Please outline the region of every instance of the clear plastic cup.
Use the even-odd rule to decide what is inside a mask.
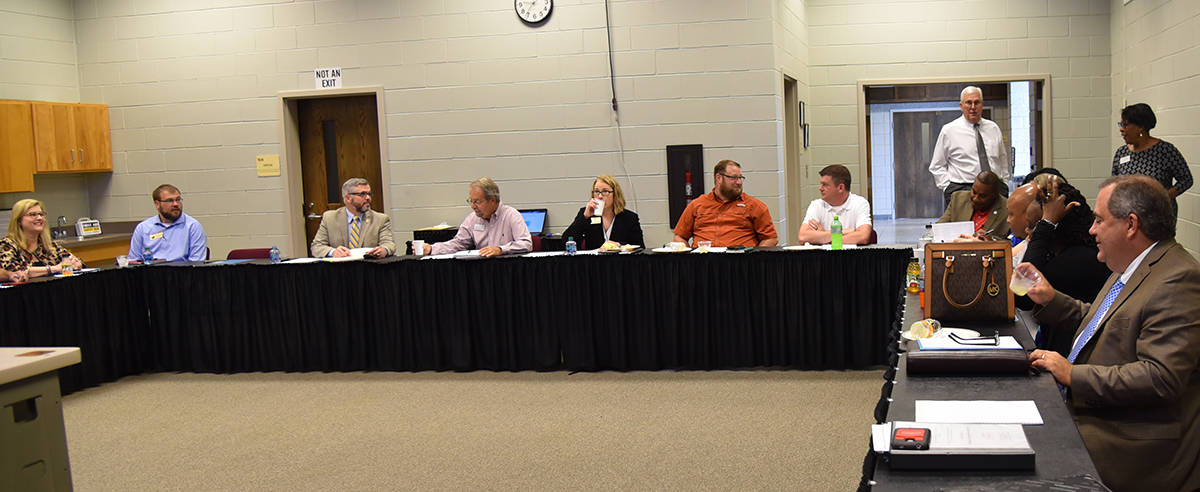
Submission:
[[[1029,270],[1028,274],[1019,268],[1014,268],[1009,286],[1014,295],[1023,296],[1027,294],[1029,289],[1033,287],[1041,278],[1039,274],[1034,270]]]
[[[121,268],[126,268],[129,264],[129,258],[125,255],[121,255],[116,257],[117,265]]]

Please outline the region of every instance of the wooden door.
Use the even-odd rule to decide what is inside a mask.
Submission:
[[[0,193],[19,192],[34,192],[33,178],[35,167],[35,155],[31,103],[22,101],[0,101],[0,133]],[[0,227],[7,227],[6,223]]]
[[[111,139],[108,107],[104,105],[92,104],[80,104],[72,106],[75,128],[75,141],[77,149],[75,171],[112,171]]]
[[[928,169],[933,153],[933,149],[942,126],[961,116],[961,110],[947,111],[901,112],[893,113],[894,190],[896,218],[919,218],[940,217],[944,211],[944,202],[942,193]]]
[[[76,153],[75,130],[73,105],[64,103],[48,103],[34,102],[32,106],[37,167],[37,172],[70,172],[75,165]]]
[[[377,108],[375,95],[302,99],[298,102],[299,116],[299,132],[304,200],[303,211],[306,216],[306,244],[310,244],[319,226],[321,216],[325,211],[344,206],[341,196],[341,184],[351,177],[362,177],[368,181],[373,192],[371,209],[381,212],[385,211],[384,192],[387,184],[382,182]]]

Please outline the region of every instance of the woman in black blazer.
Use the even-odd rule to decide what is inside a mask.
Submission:
[[[573,222],[561,236],[565,238],[574,238],[580,249],[597,249],[607,240],[625,244],[644,245],[643,234],[637,214],[625,208],[625,200],[620,186],[613,176],[607,174],[596,177],[592,187],[592,197],[585,207],[581,208]],[[603,202],[603,210],[599,217],[595,217],[595,209]]]

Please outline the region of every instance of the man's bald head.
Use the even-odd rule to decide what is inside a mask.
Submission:
[[[1028,210],[1031,204],[1036,204],[1036,199],[1037,195],[1040,191],[1038,187],[1035,183],[1030,183],[1017,188],[1008,199],[1007,205],[1009,210],[1009,215],[1008,220],[1011,232],[1016,236],[1023,239],[1027,237],[1028,231],[1036,221],[1040,219],[1040,213],[1038,213],[1038,217],[1031,222],[1029,220]]]

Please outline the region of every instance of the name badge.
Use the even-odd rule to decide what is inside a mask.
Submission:
[[[484,225],[479,223],[477,223],[473,225],[473,230],[475,231],[484,232],[486,229]]]
[[[602,224],[602,220],[601,217],[597,216],[593,216],[591,219],[590,223],[594,225],[597,224]]]
[[[158,232],[160,233],[151,234],[149,237],[150,240],[155,240],[160,239],[162,238],[164,234],[163,232]]]
[[[1130,162],[1131,160],[1131,156],[1125,155],[1127,156],[1122,156],[1119,160],[1120,165],[1121,164],[1126,164]]]

